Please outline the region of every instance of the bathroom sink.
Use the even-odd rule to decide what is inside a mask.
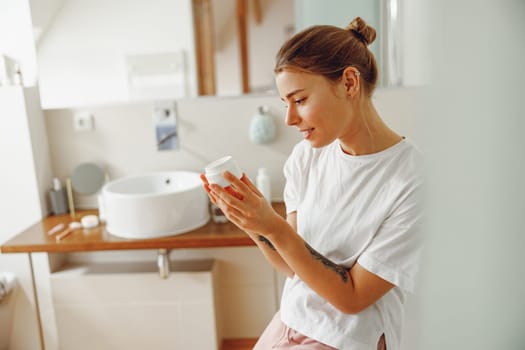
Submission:
[[[198,173],[185,171],[175,171],[171,172],[162,172],[126,177],[109,182],[102,188],[104,211],[106,222],[106,230],[111,234],[119,237],[140,239],[161,237],[175,235],[187,232],[205,225],[209,220],[208,198],[202,186]]]

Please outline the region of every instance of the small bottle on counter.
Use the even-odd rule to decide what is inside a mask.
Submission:
[[[225,215],[221,209],[216,205],[212,203],[210,203],[210,205],[212,220],[215,223],[227,223],[228,221],[227,217]]]
[[[59,215],[67,213],[69,209],[66,191],[63,187],[59,179],[55,177],[53,180],[53,186],[49,193],[49,199],[51,207],[51,210],[54,215]]]
[[[260,168],[259,167],[258,172],[256,179],[256,185],[257,189],[261,192],[265,199],[270,203],[271,203],[271,181],[268,172],[269,171],[265,168]]]

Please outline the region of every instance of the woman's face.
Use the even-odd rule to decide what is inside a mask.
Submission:
[[[351,119],[351,111],[343,83],[332,83],[322,76],[293,70],[284,70],[276,74],[276,84],[281,98],[285,103],[287,108],[286,123],[297,128],[310,143],[314,147],[322,147],[327,145],[339,138],[348,130]]]

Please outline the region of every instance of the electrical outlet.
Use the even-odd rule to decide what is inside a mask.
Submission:
[[[79,112],[81,113],[76,113],[74,116],[74,130],[77,131],[90,131],[94,129],[93,115],[89,112]]]

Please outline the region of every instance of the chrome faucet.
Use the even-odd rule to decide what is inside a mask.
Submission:
[[[179,148],[178,139],[176,113],[176,103],[173,101],[163,101],[161,102],[156,102],[153,112],[153,116],[155,127],[157,146],[157,150],[174,150]]]
[[[177,132],[176,127],[173,131],[169,132],[163,136],[159,139],[158,138],[157,146],[160,151],[160,146],[171,139],[176,137],[177,136]],[[158,135],[157,137],[159,137]]]
[[[169,252],[167,249],[162,248],[158,250],[157,260],[157,264],[159,271],[160,278],[165,279],[169,276],[170,271]]]

